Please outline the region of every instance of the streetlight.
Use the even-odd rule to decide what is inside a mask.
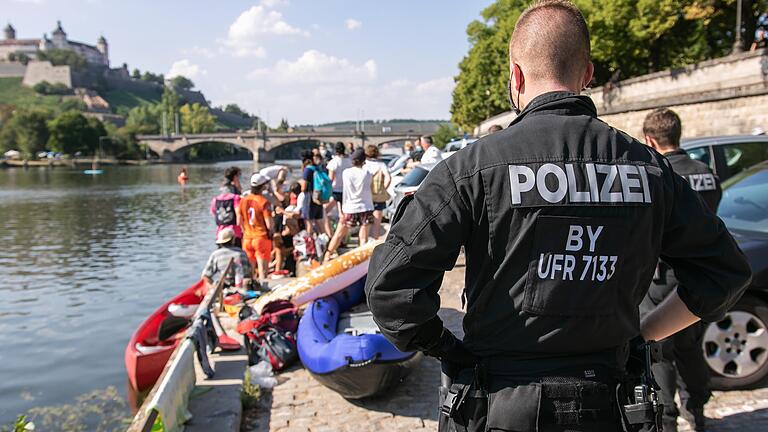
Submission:
[[[737,0],[736,25],[736,30],[735,39],[732,51],[733,54],[739,53],[743,51],[742,32],[742,0]]]

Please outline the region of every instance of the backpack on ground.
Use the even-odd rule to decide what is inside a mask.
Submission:
[[[255,314],[248,308],[242,308],[240,315],[241,321],[237,327],[238,332],[244,335],[245,346],[248,356],[249,366],[262,361],[268,361],[276,372],[289,366],[298,360],[295,334],[298,327],[298,320],[297,307],[287,300],[277,300],[266,304],[262,309],[261,315]]]
[[[215,221],[218,226],[226,226],[235,225],[236,221],[234,198],[221,199],[218,197],[215,198]]]
[[[386,202],[389,201],[391,197],[385,186],[386,181],[386,177],[383,171],[379,170],[373,175],[371,183],[372,197],[372,201],[376,203]]]
[[[313,194],[312,198],[315,203],[322,204],[329,202],[332,196],[332,182],[327,173],[317,167],[311,167],[314,173],[313,176]]]

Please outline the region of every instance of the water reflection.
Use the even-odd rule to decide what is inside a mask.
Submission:
[[[86,176],[79,171],[62,168],[0,169],[0,245],[0,350],[0,425],[9,424],[17,415],[34,407],[76,402],[79,395],[109,386],[124,387],[123,351],[132,331],[159,304],[195,281],[207,256],[213,248],[214,228],[208,209],[210,199],[216,193],[223,169],[232,163],[217,165],[189,165],[189,183],[181,188],[175,179],[181,166],[108,167],[102,176]],[[238,165],[248,174],[251,170],[250,161]]]

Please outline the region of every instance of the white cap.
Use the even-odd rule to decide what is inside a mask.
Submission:
[[[218,244],[223,244],[227,243],[231,241],[235,238],[235,233],[233,229],[231,228],[225,228],[218,232],[216,242]]]
[[[260,186],[268,182],[269,182],[269,178],[259,173],[256,173],[251,176],[251,181],[250,179],[251,186],[255,187]]]

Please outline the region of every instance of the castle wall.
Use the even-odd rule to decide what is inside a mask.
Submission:
[[[683,125],[683,137],[694,137],[718,135],[749,134],[753,128],[759,127],[768,130],[768,111],[761,108],[768,103],[768,50],[758,50],[715,59],[684,67],[650,74],[606,85],[601,88],[592,89],[587,92],[597,107],[599,117],[611,125],[625,131],[637,138],[642,138],[642,123],[646,115],[653,109],[660,107],[669,107],[680,115]],[[494,118],[482,122],[481,127],[487,128],[493,122]]]
[[[0,62],[0,77],[4,78],[11,77],[23,77],[25,74],[26,68],[23,64],[14,62]]]
[[[69,66],[53,66],[49,61],[34,61],[28,63],[24,77],[23,84],[30,87],[45,80],[51,84],[60,83],[65,85],[69,88],[73,87],[71,70]]]
[[[683,123],[683,137],[695,137],[712,135],[749,134],[754,127],[768,128],[768,112],[759,108],[768,102],[768,52],[761,50],[716,59],[685,67],[637,77],[591,91],[591,96],[597,107],[600,118],[612,125],[638,138],[642,138],[642,123],[648,112],[657,107],[669,107],[679,114]]]

